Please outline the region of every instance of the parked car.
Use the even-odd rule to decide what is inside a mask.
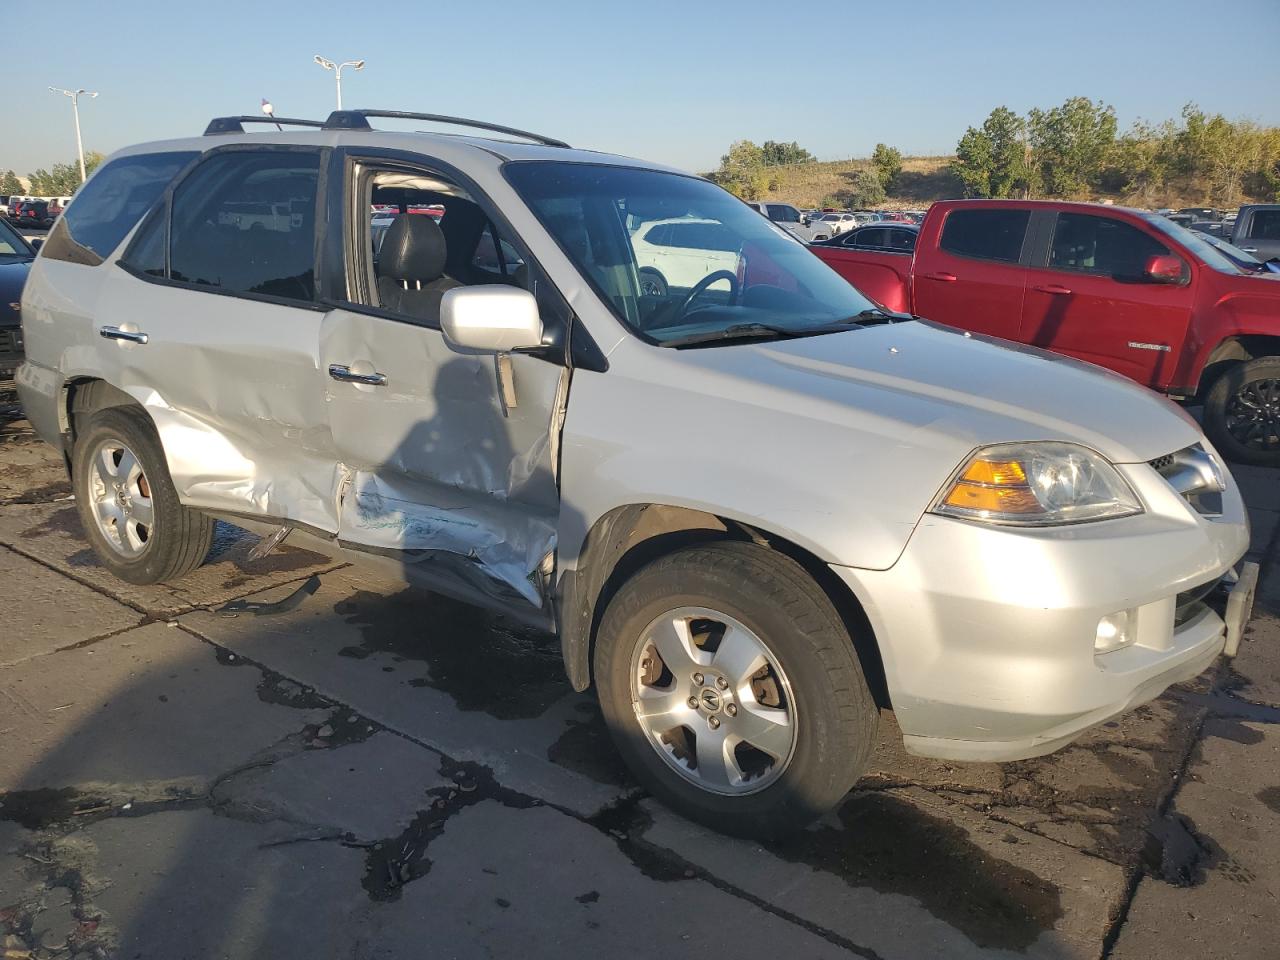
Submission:
[[[27,200],[20,205],[17,217],[17,223],[23,227],[44,228],[50,227],[57,217],[59,210],[46,200]]]
[[[675,218],[656,221],[642,226],[631,239],[642,292],[647,296],[666,297],[674,289],[688,292],[707,275],[709,269],[732,272],[736,270],[739,258],[740,242],[738,235],[716,220],[701,218]]]
[[[1233,244],[1245,252],[1264,260],[1280,256],[1280,204],[1258,204],[1241,206],[1229,238]]]
[[[1263,274],[1280,273],[1280,257],[1274,258],[1264,261],[1240,249],[1224,239],[1206,234],[1199,234],[1204,240],[1224,255],[1238,267],[1248,273]]]
[[[20,322],[20,299],[35,252],[28,242],[4,222],[0,220],[0,381],[12,379],[17,368],[23,359],[23,334]]]
[[[1200,221],[1194,220],[1185,226],[1186,228],[1195,232],[1215,237],[1224,237],[1230,235],[1230,230],[1223,221],[1213,220],[1204,220]]]
[[[11,222],[17,222],[24,199],[17,197],[11,197],[8,206],[6,214],[7,219]]]
[[[748,206],[760,213],[797,238],[806,242],[829,238],[832,234],[830,228],[821,221],[802,216],[797,208],[789,204],[770,202],[749,202]]]
[[[825,224],[830,232],[828,238],[843,234],[857,226],[857,220],[851,213],[845,213],[833,212],[831,213],[824,213],[820,219],[821,223],[817,224],[821,229],[821,224]]]
[[[134,584],[174,580],[199,565],[212,544],[213,517],[311,542],[556,633],[573,687],[594,686],[617,747],[643,785],[687,815],[721,830],[756,835],[794,830],[841,802],[876,745],[877,709],[892,707],[908,751],[951,760],[1006,760],[1048,753],[1232,652],[1248,615],[1255,566],[1232,574],[1250,539],[1240,491],[1196,423],[1147,390],[1079,363],[882,311],[793,239],[704,178],[465,120],[500,140],[370,129],[381,111],[341,111],[316,131],[243,134],[236,119],[212,122],[214,135],[132,147],[111,156],[85,185],[42,247],[21,300],[29,354],[18,375],[19,398],[37,434],[69,459],[76,509],[104,568]],[[662,294],[642,288],[628,224],[688,219],[708,224],[700,279]],[[349,198],[392,194],[445,208],[444,218],[397,216],[373,262],[369,211]],[[523,266],[502,276],[474,267],[487,229],[517,251]],[[270,230],[222,216],[246,201],[289,205],[295,215]],[[1226,619],[1202,600],[1234,581]],[[1005,243],[1012,227],[986,223],[983,233]]]
[[[812,251],[880,304],[969,330],[1038,346],[1102,365],[1173,397],[1204,399],[1206,430],[1216,446],[1233,461],[1280,466],[1280,285],[1270,278],[1245,271],[1197,235],[1156,214],[1110,206],[1048,201],[945,201],[934,204],[924,220],[912,258],[815,246]]]
[[[0,218],[7,218],[9,211],[10,195],[0,195]]]
[[[825,247],[860,250],[868,250],[911,255],[920,229],[916,224],[896,223],[876,223],[857,228],[847,233],[820,243]]]
[[[1222,219],[1222,213],[1215,208],[1199,207],[1191,207],[1178,210],[1178,214],[1189,216],[1195,221],[1218,221]]]

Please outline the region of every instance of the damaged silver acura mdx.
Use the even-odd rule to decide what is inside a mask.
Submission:
[[[558,633],[573,687],[594,685],[618,748],[644,784],[683,813],[725,831],[764,835],[798,827],[835,805],[861,775],[875,741],[878,709],[893,709],[908,751],[947,759],[1006,760],[1044,754],[1232,652],[1251,604],[1254,569],[1236,569],[1249,541],[1246,515],[1233,480],[1195,422],[1159,396],[1084,364],[881,310],[771,222],[705,179],[490,124],[384,111],[343,111],[294,131],[244,134],[239,117],[215,120],[204,137],[133,146],[105,162],[61,217],[35,263],[21,303],[28,359],[17,377],[22,401],[39,434],[65,454],[85,529],[102,564],[130,583],[180,578],[206,557],[215,516],[264,532],[317,538],[425,586]],[[372,131],[369,117],[465,123],[481,136]],[[1205,601],[1229,597],[1223,617]]]

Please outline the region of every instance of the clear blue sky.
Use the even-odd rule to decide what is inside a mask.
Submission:
[[[336,60],[366,58],[366,70],[343,75],[345,105],[408,109],[476,117],[544,132],[576,144],[707,171],[735,138],[797,140],[824,160],[867,155],[878,140],[912,153],[949,153],[965,128],[1002,103],[1020,112],[1080,94],[1114,104],[1121,121],[1174,117],[1187,100],[1229,115],[1280,125],[1280,0],[1242,0],[1220,5],[1196,0],[1074,0],[1070,3],[992,0],[650,0],[627,4],[609,0],[381,0],[375,4],[356,0],[41,0],[37,53],[6,52],[0,106],[7,123],[0,144],[0,169],[29,170],[75,157],[70,102],[47,92],[47,86],[96,88],[102,95],[81,109],[86,148],[108,152],[134,141],[199,133],[212,115],[256,112],[264,95],[286,116],[324,117],[334,102],[332,76],[310,61],[317,53]]]

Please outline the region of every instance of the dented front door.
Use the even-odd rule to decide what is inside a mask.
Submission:
[[[562,367],[530,356],[462,354],[451,349],[438,329],[404,320],[338,308],[324,316],[319,351],[332,436],[340,460],[339,536],[342,541],[381,552],[392,551],[407,565],[445,560],[493,597],[544,607],[542,572],[554,549],[559,506],[552,428],[569,373]]]

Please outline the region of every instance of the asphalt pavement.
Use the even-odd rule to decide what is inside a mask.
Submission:
[[[61,464],[32,437],[10,393],[0,386],[0,889],[0,957],[195,958],[722,956],[917,958],[1275,957],[1280,927],[1280,565],[1276,565],[1280,471],[1238,469],[1254,522],[1254,556],[1265,563],[1260,600],[1239,656],[1049,757],[1012,764],[953,764],[905,756],[888,712],[871,770],[836,813],[788,842],[761,844],[729,839],[683,820],[643,793],[620,766],[591,697],[569,690],[555,639],[289,544],[251,561],[252,534],[221,524],[211,561],[181,582],[149,588],[122,584],[100,568],[84,540]],[[319,586],[289,612],[224,609],[237,598],[269,602],[288,596],[315,576]]]

